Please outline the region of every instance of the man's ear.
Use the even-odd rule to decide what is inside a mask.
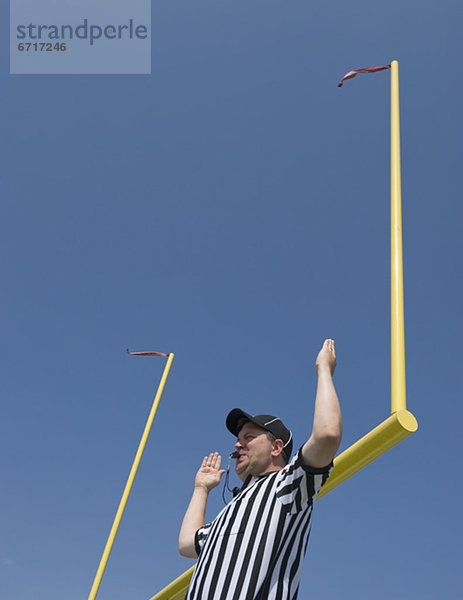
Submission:
[[[273,443],[273,448],[272,453],[275,457],[281,455],[284,445],[282,440],[280,439],[276,439]]]

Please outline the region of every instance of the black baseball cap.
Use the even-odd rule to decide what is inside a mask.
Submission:
[[[275,438],[283,441],[283,453],[287,463],[291,457],[293,444],[292,437],[292,433],[283,423],[278,417],[266,414],[253,416],[236,407],[228,415],[226,419],[226,425],[228,430],[237,437],[241,428],[245,422],[251,422],[265,430],[270,432]]]

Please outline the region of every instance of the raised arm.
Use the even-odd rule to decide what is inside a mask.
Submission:
[[[220,483],[220,480],[225,471],[220,469],[221,461],[221,457],[217,452],[205,457],[195,477],[194,491],[189,505],[184,517],[179,536],[179,551],[182,556],[192,558],[196,558],[197,554],[195,546],[195,535],[197,530],[205,525],[205,511],[209,492]]]
[[[303,459],[306,464],[316,468],[324,467],[331,463],[340,445],[342,433],[342,420],[340,406],[332,378],[336,365],[335,345],[332,339],[326,339],[318,355],[316,362],[316,369],[318,378],[312,434],[303,447],[302,452]]]

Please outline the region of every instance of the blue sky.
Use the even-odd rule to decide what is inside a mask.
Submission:
[[[314,359],[325,336],[336,339],[338,363],[335,379],[344,412],[343,450],[388,416],[389,401],[389,72],[358,76],[338,90],[337,82],[349,69],[400,62],[407,384],[408,407],[418,418],[419,431],[317,503],[299,598],[452,599],[461,598],[461,484],[457,462],[462,418],[461,337],[461,32],[463,7],[460,2],[369,2],[168,0],[152,3],[152,74],[148,76],[9,76],[7,4],[2,4],[0,193],[2,198],[2,347],[0,596],[10,599],[80,600],[87,598],[164,365],[164,358],[129,358],[124,349],[174,351],[176,356],[98,598],[146,600],[194,563],[177,554],[178,529],[191,493],[194,474],[204,454],[215,449],[227,456],[234,443],[223,422],[230,408],[281,415],[294,432],[296,448],[310,435],[315,385]],[[209,519],[223,506],[219,489],[208,507]]]

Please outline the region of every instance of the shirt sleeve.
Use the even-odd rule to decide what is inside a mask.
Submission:
[[[205,525],[196,531],[195,538],[195,547],[198,557],[207,539],[212,523],[210,523]]]
[[[317,494],[328,478],[333,465],[333,463],[322,468],[315,468],[307,465],[302,461],[302,447],[289,463],[280,471],[276,488],[276,496],[292,515],[313,504]]]

